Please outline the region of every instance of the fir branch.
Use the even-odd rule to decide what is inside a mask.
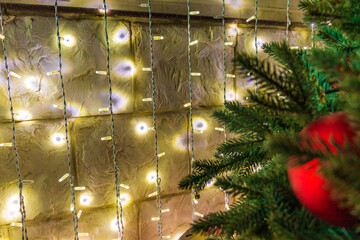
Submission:
[[[255,164],[257,164],[264,159],[265,153],[260,147],[254,144],[255,145],[249,145],[244,151],[240,153],[230,154],[222,156],[220,155],[216,155],[216,160],[202,160],[194,162],[194,173],[182,179],[179,184],[179,189],[188,189],[195,188],[199,191],[204,187],[207,182],[215,177],[225,173],[233,170],[242,169],[242,174],[247,175],[251,170],[249,167]]]

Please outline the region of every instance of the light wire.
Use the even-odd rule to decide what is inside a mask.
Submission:
[[[256,60],[258,57],[258,35],[257,37],[258,31],[258,0],[255,0],[255,34],[254,32],[255,38],[255,44],[256,56]],[[257,90],[257,81],[255,81],[255,94]]]
[[[67,150],[67,151],[68,173],[70,177],[69,177],[71,196],[73,209],[72,210],[72,217],[74,225],[75,240],[79,240],[78,231],[78,218],[76,212],[76,201],[75,197],[73,181],[73,177],[71,173],[72,169],[70,155],[70,149],[69,134],[68,127],[67,112],[66,108],[67,106],[65,92],[63,77],[62,70],[62,59],[61,44],[61,40],[59,26],[58,11],[58,7],[57,0],[55,0],[55,13],[56,27],[58,44],[59,62],[59,72],[62,91],[63,103],[64,106],[63,111],[66,138]]]
[[[192,77],[191,72],[192,74],[191,53],[191,35],[190,14],[190,0],[187,0],[187,18],[188,44],[188,57],[189,77],[189,82],[190,102],[190,125],[191,129],[190,136],[191,159],[191,173],[193,173],[194,167],[194,137],[193,116],[193,108],[192,87]],[[195,218],[194,214],[196,210],[195,203],[193,199],[193,198],[191,199],[192,209],[192,222],[194,222]],[[193,196],[194,197],[195,191],[193,187],[192,189],[192,198]]]
[[[4,55],[4,59],[7,76],[8,97],[10,106],[10,109],[12,121],[12,129],[13,143],[13,147],[15,155],[15,159],[16,169],[18,177],[18,183],[17,183],[19,190],[19,200],[20,210],[22,222],[22,240],[28,240],[26,224],[26,213],[23,194],[23,183],[21,179],[21,173],[19,163],[19,159],[17,150],[16,139],[16,132],[14,115],[12,98],[11,94],[10,79],[10,75],[8,63],[7,52],[5,44],[5,39],[6,38],[2,39],[2,43]],[[2,11],[1,7],[1,3],[0,5],[0,9],[1,27],[2,35],[4,35],[4,23]]]
[[[227,83],[227,76],[226,57],[226,35],[225,16],[225,0],[223,0],[222,3],[222,20],[223,38],[223,65],[224,73],[223,71],[224,77],[224,106],[227,101],[226,95]],[[228,208],[229,202],[229,196],[228,192],[225,191],[224,193],[225,197],[225,210],[229,209]],[[227,141],[227,135],[226,130],[226,126],[224,123],[224,136],[225,144]],[[225,110],[226,112],[226,107]]]
[[[151,66],[151,73],[152,93],[153,115],[154,140],[155,144],[154,149],[155,147],[156,167],[156,179],[157,193],[156,197],[158,216],[158,232],[159,240],[163,240],[162,233],[162,214],[161,193],[161,179],[159,176],[159,166],[158,145],[157,132],[156,115],[156,111],[155,90],[155,85],[154,64],[154,57],[153,42],[152,21],[152,15],[151,2],[152,1],[148,0],[149,16],[149,24],[150,44]]]
[[[290,12],[289,14],[290,6],[290,0],[287,0],[287,20],[286,35],[286,42],[289,43],[289,34],[290,18]]]
[[[110,50],[108,32],[107,25],[107,7],[106,0],[103,0],[104,16],[104,28],[106,41],[107,57],[107,73],[109,89],[109,104],[111,119],[111,135],[112,139],[113,159],[115,176],[114,181],[115,181],[116,201],[116,214],[118,233],[118,238],[122,240],[124,236],[123,213],[123,207],[120,198],[120,189],[119,182],[120,170],[117,166],[116,146],[115,137],[115,127],[113,110],[112,89],[112,84],[110,70]]]

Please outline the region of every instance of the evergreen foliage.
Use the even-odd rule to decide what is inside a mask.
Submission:
[[[341,152],[334,157],[329,150],[327,153],[305,150],[299,147],[298,133],[308,124],[321,116],[337,111],[345,111],[351,118],[356,129],[360,129],[360,45],[360,2],[356,0],[303,0],[299,5],[304,11],[304,22],[310,25],[314,22],[316,29],[316,38],[321,47],[308,50],[291,50],[287,44],[275,42],[263,45],[264,51],[277,62],[273,65],[267,60],[261,60],[245,53],[236,54],[234,62],[244,76],[250,75],[250,81],[256,82],[257,90],[248,91],[248,99],[247,103],[231,102],[225,104],[225,109],[214,112],[213,116],[221,123],[236,137],[219,146],[213,160],[200,160],[194,163],[194,172],[179,183],[181,189],[194,189],[199,193],[210,179],[216,179],[215,185],[230,194],[235,200],[229,211],[222,211],[210,214],[195,222],[192,230],[210,235],[208,239],[360,239],[360,228],[348,230],[335,228],[316,218],[299,203],[293,193],[288,181],[286,169],[288,156],[297,156],[305,162],[317,157],[331,163],[322,168],[323,173],[334,185],[336,195],[341,198],[346,206],[350,206],[354,215],[360,217],[360,175],[359,142],[356,148],[350,146],[337,148]]]

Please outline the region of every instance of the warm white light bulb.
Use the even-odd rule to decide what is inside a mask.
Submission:
[[[188,103],[184,104],[184,107],[186,108],[191,106],[191,103]]]
[[[130,202],[130,198],[129,194],[125,193],[121,193],[120,198],[120,202],[121,202],[123,206]]]
[[[62,42],[62,44],[69,47],[74,46],[76,41],[74,37],[70,35],[66,35],[61,38]]]
[[[53,135],[52,138],[52,142],[56,145],[61,145],[65,142],[65,138],[63,134],[57,133]]]
[[[150,198],[155,196],[159,194],[157,192],[153,192],[153,193],[148,194],[149,199]]]
[[[136,125],[136,130],[138,134],[145,134],[148,130],[147,124],[143,122],[141,122]]]
[[[7,201],[6,210],[6,216],[8,220],[13,220],[17,219],[20,215],[20,210],[19,212],[20,206],[20,202],[19,197],[18,195],[14,195]]]
[[[147,178],[148,182],[153,183],[155,183],[157,178],[157,176],[156,172],[150,172],[147,176]]]
[[[56,75],[60,73],[60,70],[57,70],[49,72],[46,73],[48,77],[49,76]]]
[[[226,91],[226,100],[229,101],[234,101],[236,99],[236,95],[234,91],[235,90],[230,89]]]
[[[194,118],[193,125],[195,130],[203,131],[206,130],[207,126],[207,124],[205,120],[201,118],[196,118],[195,120]]]
[[[190,41],[190,46],[198,44],[198,40],[196,40],[191,42]]]
[[[126,185],[121,183],[119,186],[126,189],[130,189],[130,187]]]
[[[39,80],[37,78],[33,77],[29,77],[25,79],[25,84],[26,88],[32,91],[36,91],[39,90],[40,86],[39,85]]]
[[[63,175],[58,181],[61,182],[68,178],[70,175],[71,174],[67,173]]]
[[[100,8],[99,11],[100,12],[98,13],[105,14],[105,9],[104,8]],[[106,12],[107,14],[109,11],[109,9],[107,9]]]
[[[8,143],[0,143],[0,147],[12,147],[13,145],[14,144],[10,142]]]
[[[200,13],[200,11],[191,11],[190,10],[189,15],[199,15]]]
[[[18,74],[12,71],[10,71],[9,74],[10,75],[16,78],[21,79],[21,76]]]
[[[111,229],[114,231],[118,231],[118,222],[117,218],[114,218],[111,223]],[[121,223],[119,220],[120,229],[122,229]]]
[[[254,15],[252,16],[247,19],[246,18],[246,22],[249,22],[255,19],[255,16]]]
[[[226,130],[224,128],[216,127],[215,128],[216,131],[220,131],[224,132]]]
[[[129,32],[127,28],[125,27],[120,28],[114,35],[113,40],[116,43],[125,43],[129,41]]]
[[[31,117],[30,113],[26,111],[22,110],[20,112],[19,110],[16,114],[15,112],[15,119],[18,120],[29,120]]]
[[[191,75],[192,76],[201,76],[201,73],[192,72]]]
[[[162,36],[153,36],[153,40],[158,41],[158,40],[162,40],[165,38]]]
[[[92,199],[90,195],[86,194],[82,194],[80,197],[80,203],[81,205],[85,205],[86,206],[90,204]]]
[[[77,218],[79,219],[81,217],[82,211],[83,210],[79,210],[77,214]]]
[[[204,215],[198,212],[194,212],[194,216],[195,215],[199,217],[204,217]]]
[[[262,47],[264,43],[264,41],[260,38],[258,38],[257,41],[257,45],[259,48],[263,48]]]

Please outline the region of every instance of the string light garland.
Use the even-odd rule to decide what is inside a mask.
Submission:
[[[152,1],[148,0],[147,6],[149,11],[149,26],[150,44],[151,70],[152,97],[153,111],[153,120],[154,138],[154,142],[155,142],[154,146],[156,162],[156,196],[157,210],[158,232],[159,240],[163,240],[162,231],[162,214],[161,191],[161,180],[159,176],[159,158],[164,155],[166,153],[162,153],[158,154],[157,124],[156,123],[156,111],[155,90],[155,86],[154,63],[154,58],[153,41],[156,40],[161,40],[164,38],[158,39],[154,37],[153,38],[152,23],[152,15],[151,2]]]
[[[116,220],[118,232],[118,238],[122,240],[124,235],[123,214],[123,207],[120,198],[120,192],[119,179],[120,171],[117,165],[116,148],[115,137],[115,127],[113,110],[112,87],[111,77],[110,70],[110,50],[108,33],[107,24],[107,15],[108,11],[107,7],[106,0],[103,0],[104,18],[104,28],[106,41],[107,57],[107,67],[106,74],[108,78],[109,92],[109,107],[111,119],[111,136],[113,152],[114,172],[115,177],[114,179],[115,183],[116,199]],[[120,213],[118,212],[120,208]]]
[[[189,78],[189,90],[190,94],[189,113],[190,111],[189,117],[191,130],[190,131],[190,140],[191,162],[191,173],[193,173],[194,167],[194,135],[193,116],[193,108],[192,87],[192,76],[199,76],[202,74],[198,73],[196,75],[192,73],[191,54],[191,33],[190,16],[194,14],[190,11],[190,0],[187,0],[187,21],[188,43],[188,56]],[[195,203],[193,199],[191,200],[192,208],[192,222],[194,222],[195,218],[195,216],[196,208]],[[192,189],[192,195],[194,199],[195,197],[195,192],[193,187]]]
[[[226,35],[225,16],[225,0],[223,0],[222,3],[222,20],[223,40],[223,65],[224,73],[223,71],[224,77],[224,105],[227,101],[226,91],[227,87],[227,77],[237,77],[235,76],[231,76],[231,74],[227,74],[226,59],[226,48],[227,44],[226,39]],[[225,210],[228,210],[229,206],[229,196],[228,192],[224,191],[225,199]],[[224,136],[224,140],[226,144],[227,141],[227,136],[226,129],[226,125],[224,125],[223,128]]]
[[[21,178],[21,173],[19,163],[19,159],[17,150],[16,139],[16,135],[15,130],[16,132],[15,123],[12,98],[11,94],[10,79],[10,73],[8,63],[7,52],[5,42],[3,13],[2,15],[1,3],[0,5],[0,9],[1,29],[1,35],[4,36],[2,39],[2,43],[4,55],[4,59],[7,76],[8,97],[10,106],[10,110],[12,123],[12,132],[13,140],[12,144],[11,144],[14,150],[15,156],[16,170],[18,177],[17,186],[18,184],[19,192],[19,203],[21,216],[22,240],[28,240],[26,224],[26,211],[24,202],[23,191],[23,181]]]
[[[255,17],[254,15],[255,21],[255,34],[254,32],[255,43],[256,59],[258,58],[258,35],[257,37],[258,29],[258,0],[255,0]],[[255,94],[257,90],[257,82],[255,79]]]
[[[62,90],[63,106],[64,106],[63,111],[64,120],[65,128],[65,136],[67,147],[67,152],[68,170],[70,186],[71,196],[72,202],[71,207],[72,205],[72,215],[74,226],[75,240],[79,240],[78,225],[78,218],[76,212],[76,202],[73,181],[73,177],[71,174],[71,169],[72,169],[70,157],[70,146],[68,130],[68,126],[67,113],[66,106],[67,106],[65,93],[63,77],[62,70],[62,60],[61,43],[61,39],[59,27],[58,12],[58,7],[57,0],[55,0],[55,15],[56,27],[58,44],[59,64],[59,68],[58,72],[60,76],[60,81]]]
[[[289,27],[291,23],[290,20],[290,12],[289,14],[290,6],[290,0],[287,0],[287,20],[286,35],[286,42],[289,43]]]

